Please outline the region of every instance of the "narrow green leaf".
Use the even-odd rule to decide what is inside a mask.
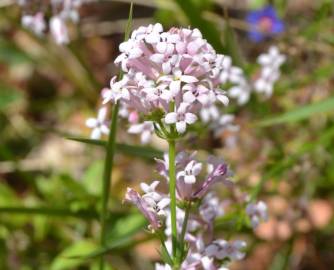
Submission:
[[[163,156],[163,152],[152,147],[137,146],[125,144],[116,144],[116,147],[117,151],[130,156],[135,156],[143,158],[151,159],[156,158],[162,158]]]
[[[116,149],[117,151],[126,155],[149,159],[158,158],[162,158],[163,156],[163,152],[159,150],[152,147],[147,146],[143,146],[124,144],[116,143]],[[106,147],[107,145],[107,141],[90,139],[77,137],[67,137],[67,139],[88,144],[99,146],[103,146]]]
[[[66,139],[75,141],[87,144],[93,145],[106,147],[107,145],[107,141],[103,140],[99,140],[83,138],[79,137],[66,137]]]
[[[0,207],[0,214],[15,214],[36,215],[43,215],[47,216],[64,217],[74,217],[86,219],[95,219],[99,216],[98,215],[95,211],[89,210],[83,210],[75,211],[67,209],[60,209],[44,207]]]
[[[315,114],[328,112],[330,111],[334,112],[334,97],[332,97],[322,101],[301,107],[278,116],[267,119],[258,123],[259,126],[267,126],[285,123],[290,123],[298,121],[309,118]]]
[[[231,27],[226,13],[225,23],[226,21],[224,32],[224,49],[226,54],[230,55],[232,59],[234,64],[240,67],[244,66],[243,65],[242,58],[240,53],[240,49],[235,36],[233,28]]]

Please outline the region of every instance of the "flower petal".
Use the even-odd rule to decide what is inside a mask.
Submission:
[[[186,122],[184,121],[180,121],[176,123],[176,128],[179,134],[180,132],[181,134],[185,132],[186,130]]]
[[[164,120],[166,124],[172,124],[176,123],[177,119],[177,113],[175,112],[170,112],[172,113],[168,113],[165,117],[165,120]]]

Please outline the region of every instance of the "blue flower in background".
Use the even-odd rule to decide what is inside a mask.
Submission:
[[[254,11],[249,12],[246,19],[251,28],[248,34],[249,37],[252,41],[259,42],[263,40],[268,37],[273,36],[280,33],[284,31],[284,24],[282,20],[278,17],[276,11],[273,6],[269,5],[262,9]]]

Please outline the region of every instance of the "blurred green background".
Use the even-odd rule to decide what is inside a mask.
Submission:
[[[98,269],[96,257],[104,253],[116,269],[152,269],[151,261],[159,260],[157,243],[141,232],[146,223],[138,213],[121,203],[126,186],[136,186],[140,181],[154,178],[152,157],[167,149],[157,139],[147,151],[131,146],[140,144],[139,139],[127,134],[124,122],[118,132],[118,148],[113,175],[114,182],[111,191],[111,217],[108,226],[108,241],[113,244],[106,250],[98,250],[100,196],[104,153],[100,147],[87,145],[65,139],[69,136],[89,137],[89,131],[85,126],[85,119],[94,115],[98,104],[100,91],[118,71],[112,62],[118,54],[118,45],[122,40],[130,1],[92,1],[82,6],[80,24],[70,26],[72,41],[68,46],[58,46],[47,36],[40,39],[20,26],[20,8],[9,1],[0,2],[0,246],[0,269],[20,270],[41,269]],[[185,26],[198,27],[217,51],[231,55],[235,63],[249,71],[255,67],[256,57],[271,45],[276,45],[288,57],[272,97],[267,101],[255,96],[244,106],[232,106],[230,110],[235,114],[240,130],[237,134],[224,133],[218,140],[208,132],[203,132],[195,139],[201,151],[214,152],[224,156],[235,172],[235,178],[242,190],[251,191],[269,204],[270,220],[254,233],[248,228],[235,226],[233,219],[217,224],[217,232],[236,231],[249,242],[246,259],[233,265],[232,269],[280,270],[287,269],[307,269],[330,270],[334,264],[334,221],[333,217],[334,187],[334,5],[333,1],[288,0],[270,0],[287,26],[283,34],[260,43],[253,43],[247,39],[247,25],[244,18],[249,11],[264,6],[268,1],[180,0],[171,1],[136,0],[134,10],[134,27],[158,21],[166,28],[173,26]],[[89,253],[91,257],[82,259],[68,257]],[[194,141],[188,141],[189,147],[194,147]]]

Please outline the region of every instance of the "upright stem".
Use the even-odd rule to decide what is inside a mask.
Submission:
[[[114,106],[112,112],[112,116],[110,128],[110,132],[107,144],[105,163],[103,177],[102,200],[102,207],[100,219],[101,225],[100,243],[102,247],[105,247],[107,242],[106,235],[106,224],[108,216],[108,203],[111,181],[111,177],[113,169],[113,162],[115,151],[116,136],[117,126],[117,122],[119,107],[118,101]],[[104,258],[102,255],[100,262],[100,270],[104,270]]]
[[[176,212],[176,182],[175,161],[175,140],[171,139],[168,141],[169,145],[169,190],[171,202],[170,205],[171,217],[172,239],[172,252],[173,258],[174,260],[176,256],[177,246],[177,233]]]
[[[119,102],[116,102],[114,106],[113,106],[111,123],[110,126],[110,133],[108,139],[106,153],[105,163],[103,177],[102,202],[102,207],[100,219],[101,224],[101,228],[100,241],[101,247],[105,247],[107,243],[106,225],[108,216],[108,201],[109,197],[110,187],[112,180],[113,161],[115,152],[116,139],[117,123],[119,108]],[[128,19],[125,31],[124,40],[128,40],[130,33],[132,23],[133,11],[133,2],[131,2]],[[101,256],[100,263],[100,270],[103,270],[105,265],[104,256]],[[124,75],[121,71],[117,79],[120,79]]]
[[[184,250],[184,240],[187,229],[188,221],[190,213],[191,203],[190,201],[189,201],[186,206],[185,213],[184,221],[183,222],[182,229],[180,237],[180,246],[182,249],[182,251],[180,259],[182,259],[183,254]]]

